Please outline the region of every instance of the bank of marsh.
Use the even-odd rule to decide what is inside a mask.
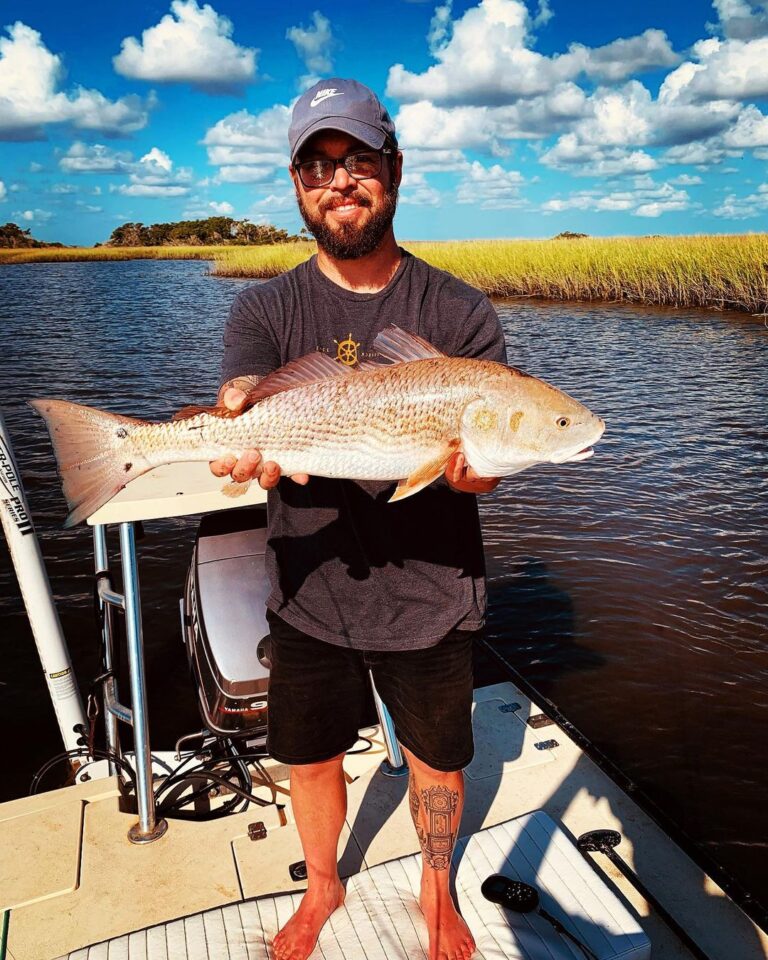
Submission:
[[[403,243],[406,248],[431,263],[458,276],[492,296],[527,296],[566,300],[629,302],[684,307],[703,307],[763,312],[768,308],[768,234],[759,235],[531,240],[492,240]],[[291,268],[314,252],[314,244],[299,243],[257,247],[217,249],[213,271],[218,276],[266,278]]]
[[[402,245],[429,262],[456,275],[493,296],[506,297],[522,296],[564,300],[623,302],[680,307],[699,307],[765,313],[768,309],[768,234],[713,236],[408,242]],[[315,252],[315,244],[303,241],[255,246],[188,246],[68,248],[0,250],[0,264],[43,261],[135,259],[139,258],[212,259],[211,271],[215,276],[269,278],[295,266]]]

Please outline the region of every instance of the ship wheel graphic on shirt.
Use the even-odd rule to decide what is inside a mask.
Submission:
[[[343,341],[334,340],[337,345],[337,355],[336,359],[340,361],[343,365],[352,366],[358,362],[357,350],[361,343],[353,341],[351,331],[349,337]]]

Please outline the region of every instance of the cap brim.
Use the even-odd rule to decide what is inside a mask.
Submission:
[[[373,149],[378,150],[382,148],[386,139],[386,133],[379,128],[362,121],[342,116],[334,117],[320,117],[302,132],[296,142],[291,155],[292,163],[308,139],[321,130],[334,130],[349,134]]]

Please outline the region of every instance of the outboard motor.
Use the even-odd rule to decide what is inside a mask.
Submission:
[[[216,513],[202,517],[185,586],[182,618],[185,643],[205,725],[212,733],[232,737],[265,736],[267,723],[267,697],[270,663],[269,627],[266,618],[266,601],[271,589],[265,569],[266,507],[253,507]]]

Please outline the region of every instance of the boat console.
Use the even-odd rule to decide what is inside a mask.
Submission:
[[[270,589],[265,563],[267,517],[265,507],[253,507],[206,515],[201,521],[187,577],[182,605],[182,631],[205,725],[213,733],[226,736],[265,735],[267,721],[267,695],[270,664],[269,627],[266,618],[266,602]]]

